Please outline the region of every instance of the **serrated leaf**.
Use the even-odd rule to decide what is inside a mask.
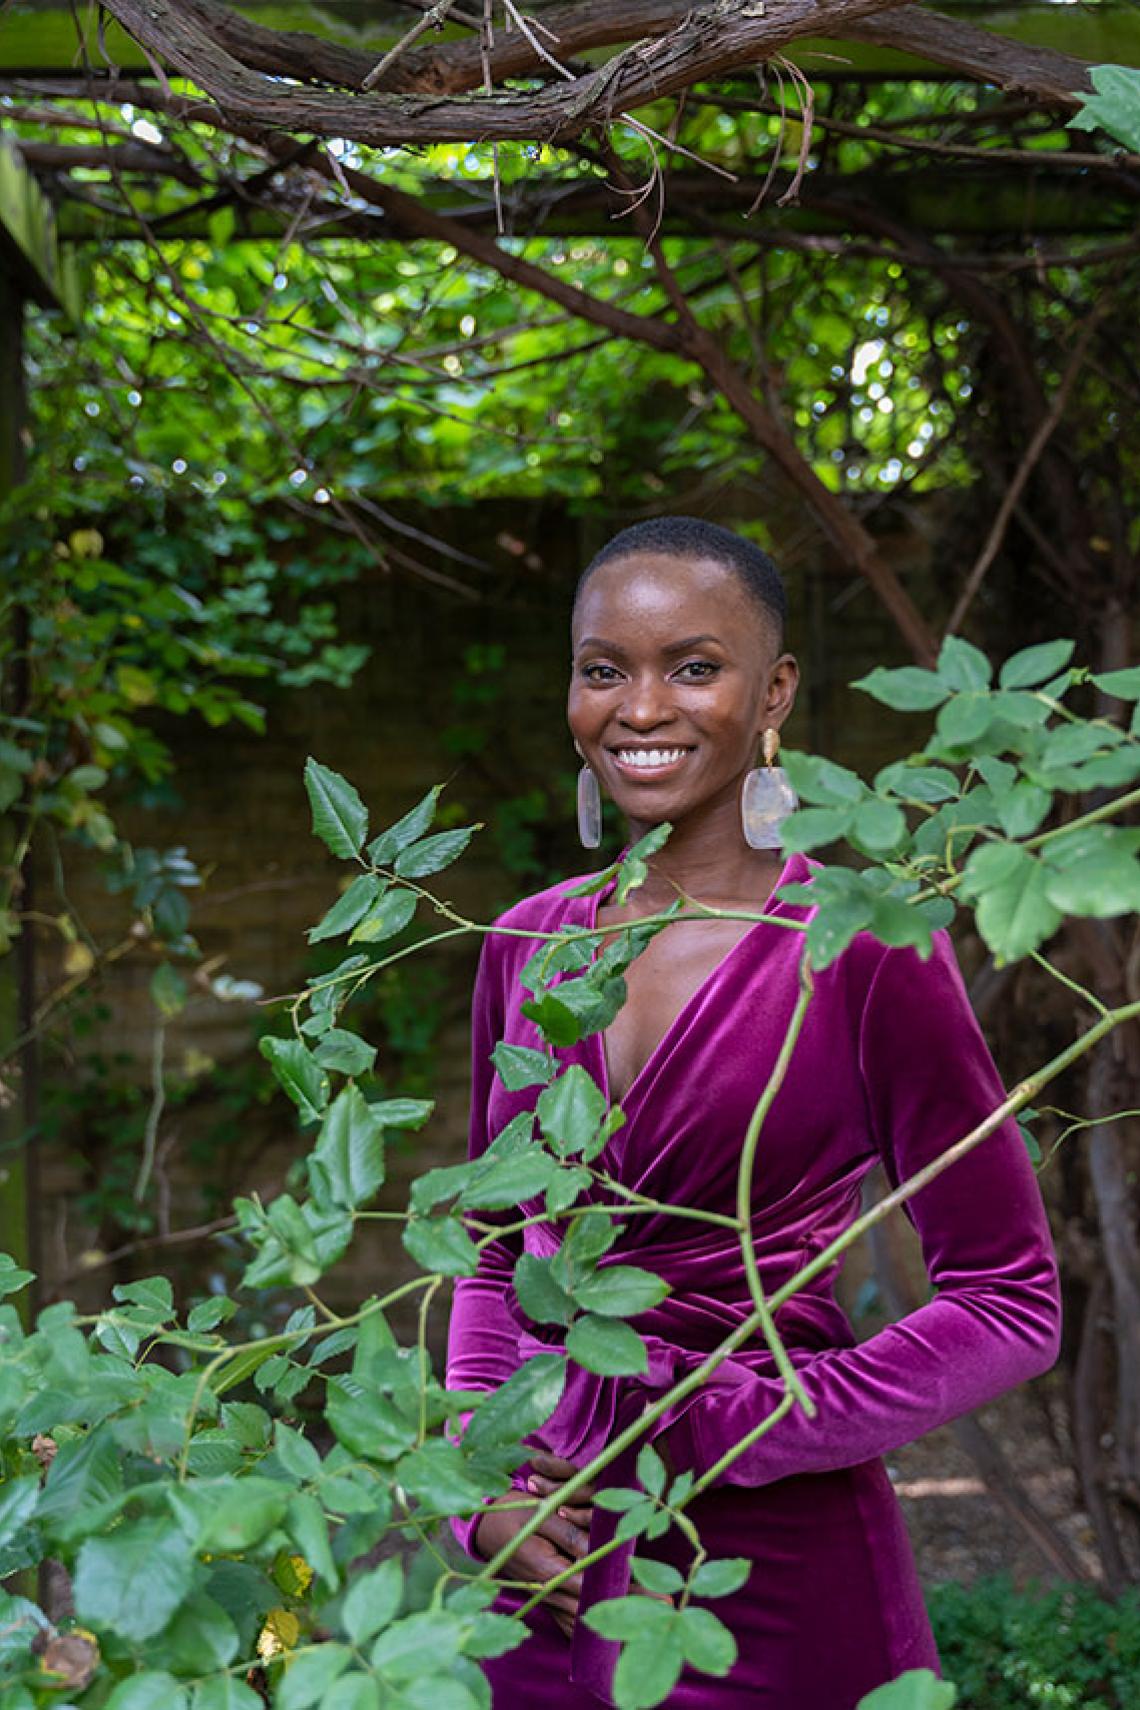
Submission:
[[[988,689],[992,679],[992,667],[986,655],[964,638],[953,634],[944,636],[936,664],[936,674],[948,688],[957,691],[978,691]]]
[[[693,1594],[706,1598],[717,1598],[730,1595],[743,1588],[748,1580],[753,1564],[749,1558],[725,1558],[718,1560],[706,1561],[697,1570],[692,1582]]]
[[[538,1096],[536,1111],[542,1131],[552,1149],[562,1158],[581,1151],[592,1139],[606,1111],[607,1102],[604,1094],[586,1070],[579,1065],[571,1065]]]
[[[403,850],[421,839],[433,823],[442,786],[436,784],[413,808],[392,826],[378,835],[367,850],[370,858],[378,867],[388,867]]]
[[[872,797],[861,802],[855,810],[851,825],[851,835],[854,841],[871,853],[878,854],[896,849],[905,839],[907,828],[905,818],[901,810],[894,804]]]
[[[611,1266],[599,1269],[574,1286],[571,1292],[576,1304],[602,1316],[628,1318],[649,1310],[660,1303],[672,1290],[662,1278],[642,1268],[630,1265]]]
[[[912,666],[894,668],[876,667],[869,673],[852,681],[851,686],[862,689],[882,704],[900,711],[931,710],[946,700],[949,691],[944,681],[934,672]]]
[[[424,1270],[452,1276],[473,1276],[478,1266],[478,1251],[460,1220],[453,1217],[437,1218],[413,1218],[405,1224],[402,1234],[403,1246]]]
[[[552,1274],[550,1260],[531,1253],[523,1253],[516,1263],[513,1275],[513,1284],[522,1310],[533,1322],[568,1324],[574,1310],[574,1303]]]
[[[314,1052],[315,1060],[325,1069],[352,1077],[364,1075],[370,1071],[376,1059],[376,1048],[354,1033],[340,1028],[334,1028],[324,1033]]]
[[[785,852],[808,851],[846,837],[852,826],[857,809],[849,806],[834,806],[798,808],[782,820],[779,830]]]
[[[1135,68],[1112,64],[1090,66],[1089,75],[1095,93],[1081,96],[1082,104],[1076,115],[1067,121],[1068,128],[1084,130],[1102,129],[1116,141],[1133,153],[1140,152],[1140,74]]]
[[[402,877],[417,879],[439,872],[454,862],[464,851],[479,826],[474,825],[435,834],[402,850],[395,859],[395,871]]]
[[[400,1559],[388,1559],[372,1571],[354,1579],[342,1606],[341,1619],[345,1630],[354,1645],[361,1646],[388,1625],[398,1613],[404,1596],[404,1571]]]
[[[958,894],[975,902],[978,928],[999,967],[1028,953],[1047,939],[1060,923],[1063,914],[1050,902],[1047,892],[1048,869],[1019,845],[990,843],[971,851],[963,871]]]
[[[679,1621],[680,1641],[685,1661],[704,1673],[720,1677],[728,1674],[737,1660],[738,1650],[736,1639],[730,1630],[712,1611],[689,1607],[680,1612]]]
[[[322,840],[334,855],[349,859],[359,853],[367,835],[368,825],[367,811],[358,793],[352,785],[340,775],[309,757],[305,765],[304,779],[312,813],[312,827],[314,834]]]
[[[385,1168],[382,1125],[358,1088],[354,1085],[344,1088],[333,1102],[325,1116],[317,1143],[308,1163],[314,1191],[321,1200],[352,1210],[367,1201],[383,1183]]]
[[[1131,700],[1140,699],[1140,665],[1111,671],[1091,674],[1091,679],[1096,686],[1108,694],[1120,699]]]
[[[644,1342],[630,1326],[588,1313],[574,1320],[567,1333],[566,1349],[571,1358],[586,1369],[605,1376],[632,1375],[648,1372],[648,1357]]]
[[[108,1628],[126,1640],[140,1644],[162,1631],[192,1587],[195,1563],[181,1528],[173,1520],[137,1521],[128,1530],[105,1538],[88,1538],[79,1550],[74,1579],[76,1613],[81,1623]]]
[[[615,1669],[613,1681],[614,1701],[619,1710],[649,1710],[667,1699],[679,1679],[684,1660],[677,1628],[670,1628],[635,1640],[624,1646]],[[640,1599],[651,1608],[666,1606],[655,1605],[651,1599]]]
[[[402,887],[387,890],[353,929],[348,943],[379,943],[395,936],[409,925],[416,911],[419,898],[411,891]]]
[[[310,944],[338,936],[348,931],[362,919],[377,899],[381,891],[382,881],[375,873],[363,873],[356,877],[328,911],[319,923],[308,931],[307,936]]]
[[[548,1053],[528,1047],[513,1045],[501,1040],[491,1053],[491,1060],[501,1081],[506,1089],[513,1092],[523,1090],[531,1086],[548,1084],[554,1075],[557,1066]]]
[[[634,1557],[631,1563],[631,1572],[633,1579],[647,1590],[660,1595],[673,1595],[684,1587],[684,1578],[677,1569],[670,1564],[650,1558]]]
[[[464,1438],[464,1450],[514,1443],[536,1431],[551,1417],[561,1400],[565,1387],[567,1362],[564,1356],[552,1353],[533,1355],[482,1402],[469,1423]]]
[[[347,1646],[324,1641],[286,1659],[285,1672],[274,1694],[274,1710],[307,1710],[320,1704],[325,1694],[352,1662],[352,1652]]]
[[[454,1515],[471,1510],[482,1501],[484,1492],[481,1480],[471,1473],[462,1450],[457,1445],[436,1438],[405,1454],[395,1465],[393,1476],[403,1489],[429,1514]]]
[[[330,1089],[328,1075],[300,1040],[263,1036],[259,1042],[260,1052],[269,1062],[280,1085],[297,1107],[305,1124],[318,1120],[328,1103]]]
[[[923,1668],[908,1671],[861,1698],[855,1710],[952,1710],[957,1702],[957,1689],[954,1684],[938,1677],[930,1669]]]
[[[1000,688],[1017,689],[1037,686],[1052,678],[1068,665],[1075,647],[1074,640],[1060,639],[1050,642],[1031,645],[1009,656],[1000,667],[998,680]]]
[[[186,1687],[180,1684],[166,1671],[144,1670],[126,1677],[118,1683],[106,1701],[105,1710],[185,1710],[189,1701]]]

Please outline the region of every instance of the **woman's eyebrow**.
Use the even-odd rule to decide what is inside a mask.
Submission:
[[[685,638],[669,643],[662,648],[663,653],[671,655],[687,651],[700,645],[711,643],[723,648],[724,644],[716,635],[709,633]],[[618,644],[595,636],[586,636],[577,645],[577,650],[595,649],[621,656],[625,650]]]

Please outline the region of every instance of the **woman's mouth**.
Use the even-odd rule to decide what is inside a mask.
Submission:
[[[611,748],[610,753],[619,770],[623,775],[641,780],[657,780],[673,774],[683,763],[692,751],[688,746],[663,745],[627,746]]]

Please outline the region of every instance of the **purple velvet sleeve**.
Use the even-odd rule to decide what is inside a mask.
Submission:
[[[455,1280],[449,1327],[445,1380],[448,1388],[494,1390],[518,1368],[518,1327],[507,1308],[506,1298],[511,1286],[515,1263],[522,1249],[517,1233],[483,1245],[476,1274]],[[471,1095],[468,1158],[478,1157],[490,1142],[487,1111],[494,1070],[489,1056],[502,1034],[504,1008],[499,948],[493,937],[485,940],[473,989]],[[482,1514],[481,1510],[472,1516],[450,1520],[452,1532],[465,1552],[480,1560],[472,1538]],[[526,1466],[516,1470],[511,1482],[518,1488],[525,1488]],[[494,1212],[482,1211],[480,1221],[496,1221]],[[471,1414],[460,1416],[464,1429]],[[498,1220],[506,1222],[510,1214],[504,1212]]]
[[[1056,1257],[1038,1182],[1015,1119],[1011,1117],[905,1203],[936,1293],[928,1303],[853,1348],[823,1350],[798,1366],[798,1374],[817,1411],[812,1419],[797,1404],[713,1482],[757,1487],[794,1474],[833,1470],[886,1454],[1051,1368],[1060,1350],[1061,1300]],[[860,1020],[860,1065],[876,1142],[892,1187],[911,1176],[968,1132],[1004,1098],[1003,1086],[968,999],[949,934],[936,931],[931,957],[924,963],[912,947],[889,947],[875,968]],[[754,1374],[718,1383],[715,1376],[683,1415],[658,1433],[678,1470],[704,1471],[771,1412],[783,1393],[782,1379]]]

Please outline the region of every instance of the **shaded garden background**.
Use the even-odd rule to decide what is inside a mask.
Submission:
[[[106,7],[140,41],[62,5],[17,3],[0,12],[0,111],[12,184],[42,199],[41,246],[32,255],[6,225],[6,711],[0,778],[12,819],[9,987],[7,1158],[28,1163],[30,1188],[9,1175],[9,1237],[28,1191],[45,1296],[94,1289],[162,1265],[192,1290],[241,1266],[223,1219],[233,1190],[286,1184],[298,1142],[256,1050],[257,1034],[285,1026],[269,998],[333,958],[302,935],[324,908],[334,871],[311,840],[299,771],[306,752],[345,772],[390,817],[447,776],[444,822],[487,822],[455,893],[484,918],[518,894],[585,865],[572,831],[573,758],[562,723],[566,613],[575,572],[616,525],[658,511],[690,511],[738,526],[771,548],[786,575],[805,686],[786,739],[869,773],[902,750],[905,726],[845,687],[875,664],[926,660],[946,629],[967,635],[993,657],[1063,633],[1101,671],[1135,661],[1138,136],[1067,128],[1091,89],[1088,62],[1140,67],[1140,17],[1126,4],[958,7],[940,24],[919,7],[833,5],[836,39],[711,43],[765,19],[646,6],[581,8],[595,34],[571,40],[565,7],[465,18],[404,45],[369,98],[354,92],[415,21],[406,7],[224,8]],[[1136,1029],[1067,1080],[1031,1127],[1065,1276],[1067,1346],[1055,1373],[909,1462],[912,1479],[953,1471],[983,1483],[1018,1543],[1009,1559],[1122,1588],[1140,1569],[1140,1263],[1135,1226],[1135,1120],[1095,1121],[1135,1101]],[[438,1098],[433,1126],[405,1141],[406,1172],[463,1155],[468,957],[411,959],[383,985],[372,1032],[385,1089]],[[976,943],[960,943],[972,994],[1008,1084],[1072,1029],[1064,993],[1028,961],[995,970]],[[843,1278],[860,1335],[922,1298],[914,1247],[896,1227]],[[1137,994],[1140,942],[1127,919],[1074,923],[1052,956],[1105,993]],[[378,1235],[338,1284],[354,1300],[407,1262]],[[668,94],[653,100],[649,43],[683,64]],[[499,92],[478,115],[461,102],[485,80]],[[184,75],[205,41],[199,91]],[[324,47],[283,34],[307,22]]]

